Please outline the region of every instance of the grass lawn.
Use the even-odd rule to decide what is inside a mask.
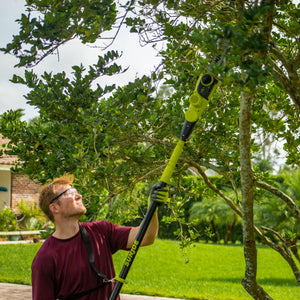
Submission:
[[[128,284],[124,284],[121,293],[153,295],[191,299],[252,299],[245,291],[240,283],[244,274],[243,246],[225,246],[199,243],[187,250],[187,256],[190,262],[185,264],[185,259],[176,241],[157,240],[154,245],[140,249],[127,278]],[[258,247],[258,281],[269,294],[275,299],[295,300],[299,298],[300,290],[288,264],[273,250],[263,247]],[[30,268],[32,260],[41,244],[32,244],[28,245],[0,245],[0,281],[16,283],[30,284]],[[116,272],[119,274],[128,253],[120,250],[114,257]]]

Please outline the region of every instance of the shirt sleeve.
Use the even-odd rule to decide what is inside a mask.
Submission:
[[[99,231],[100,232],[105,235],[107,239],[110,246],[111,253],[113,254],[117,251],[121,249],[126,250],[128,239],[129,234],[132,227],[126,226],[120,226],[107,221],[98,221],[92,222],[94,227],[95,225]]]
[[[125,250],[127,249],[127,245],[128,239],[129,234],[132,227],[127,227],[116,225],[111,223],[112,227],[111,232],[111,245],[112,253],[114,253],[120,249]]]

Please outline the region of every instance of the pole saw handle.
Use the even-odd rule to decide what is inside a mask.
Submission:
[[[130,269],[135,258],[141,243],[147,230],[151,220],[158,206],[158,202],[154,201],[151,201],[150,206],[149,206],[145,216],[136,237],[132,247],[131,248],[130,252],[128,254],[121,271],[119,277],[118,276],[116,280],[117,280],[109,300],[116,300],[120,292],[124,282]],[[165,186],[163,182],[161,186]]]

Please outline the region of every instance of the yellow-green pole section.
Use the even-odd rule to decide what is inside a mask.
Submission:
[[[173,173],[178,160],[182,152],[183,148],[185,144],[185,141],[179,140],[168,162],[167,161],[167,165],[160,179],[160,181],[165,182],[163,183],[169,184],[170,180],[171,177]]]

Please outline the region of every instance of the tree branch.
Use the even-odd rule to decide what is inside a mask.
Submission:
[[[293,214],[294,217],[299,221],[300,221],[300,211],[298,207],[294,201],[287,195],[275,187],[268,184],[264,182],[260,181],[254,179],[254,185],[258,187],[268,191],[279,198],[283,200],[288,206]]]
[[[205,173],[205,172],[201,167],[200,165],[193,161],[192,161],[185,159],[180,159],[183,161],[196,169],[202,177],[207,186],[213,191],[225,200],[226,202],[235,213],[241,217],[242,215],[241,210],[233,203],[231,199],[224,194],[218,189],[213,185]]]
[[[282,238],[280,234],[274,230],[264,226],[261,226],[261,230],[262,229],[265,231],[271,232],[273,234],[284,244],[286,244],[286,241]]]

